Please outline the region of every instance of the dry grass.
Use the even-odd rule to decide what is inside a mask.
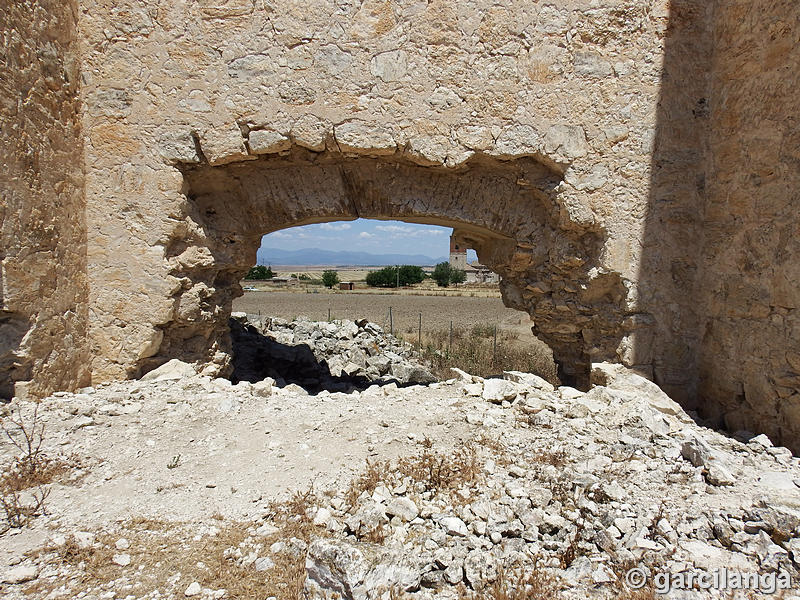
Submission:
[[[474,375],[489,377],[497,375],[506,370],[513,370],[534,373],[554,383],[558,382],[555,367],[551,357],[538,347],[525,344],[519,344],[515,332],[498,331],[495,343],[495,326],[487,323],[478,323],[469,328],[455,327],[451,337],[449,329],[428,332],[422,350],[423,357],[431,366],[435,374],[441,379],[448,379],[451,375],[450,367],[456,367]]]
[[[435,450],[432,442],[428,437],[419,442],[420,450],[418,454],[401,458],[395,461],[367,462],[364,470],[352,480],[345,495],[345,504],[352,509],[357,505],[359,499],[364,492],[372,494],[379,485],[397,486],[407,477],[420,487],[422,491],[438,492],[455,490],[480,483],[485,476],[478,454],[478,443],[471,441],[460,445],[450,452]]]
[[[345,494],[345,501],[348,507],[355,507],[361,494],[365,492],[372,494],[381,483],[390,471],[390,463],[387,461],[371,461],[367,460],[365,468],[359,475],[352,480]]]
[[[508,572],[502,569],[498,569],[498,576],[492,584],[480,592],[474,592],[468,591],[462,587],[459,592],[458,600],[555,600],[562,597],[558,579],[550,572],[544,569],[539,565],[535,565],[531,571],[519,570]]]
[[[297,493],[284,503],[271,505],[271,522],[278,528],[274,534],[263,537],[252,535],[254,525],[240,522],[223,522],[220,515],[214,515],[217,524],[200,535],[196,524],[170,522],[152,519],[133,519],[121,524],[117,530],[99,535],[91,547],[83,547],[74,539],[70,539],[63,545],[46,549],[40,554],[47,554],[63,568],[67,567],[72,575],[52,578],[41,577],[24,591],[29,597],[40,598],[66,584],[71,598],[100,589],[112,589],[115,581],[122,580],[130,587],[129,592],[137,597],[156,592],[165,597],[183,597],[184,590],[195,580],[204,588],[227,590],[224,598],[246,600],[273,597],[288,599],[301,598],[305,577],[305,551],[292,551],[290,541],[293,537],[307,544],[314,537],[328,535],[325,530],[313,524],[310,514],[317,500],[313,492]],[[242,560],[252,553],[273,559],[274,567],[258,572],[250,560]],[[114,554],[130,554],[130,566],[120,566],[113,562]],[[287,549],[273,555],[268,549],[276,540],[287,543]],[[129,549],[117,550],[114,544],[123,537],[130,542]]]
[[[425,438],[420,444],[422,449],[421,453],[415,456],[402,458],[397,462],[396,471],[422,485],[426,491],[454,490],[464,486],[476,484],[481,480],[484,474],[478,459],[477,449],[474,443],[469,443],[458,446],[452,453],[445,453],[434,451],[432,440]]]
[[[508,466],[512,464],[513,460],[510,455],[508,447],[500,440],[490,437],[487,434],[483,433],[475,440],[475,442],[489,451],[496,463],[502,466]]]
[[[556,450],[548,450],[537,453],[533,458],[534,461],[543,464],[548,464],[560,468],[566,466],[570,462],[568,453],[562,449]]]

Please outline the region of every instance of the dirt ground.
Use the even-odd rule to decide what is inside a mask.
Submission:
[[[305,316],[315,320],[327,320],[329,308],[332,319],[353,319],[365,318],[387,329],[389,325],[389,307],[391,307],[394,330],[405,336],[417,332],[421,312],[423,331],[448,329],[452,320],[454,327],[471,328],[475,325],[496,325],[502,330],[515,330],[522,340],[536,340],[530,332],[531,323],[527,314],[504,306],[500,298],[436,296],[425,296],[390,293],[354,294],[350,292],[334,293],[302,293],[283,291],[247,292],[235,301],[232,310],[291,319],[300,316]]]

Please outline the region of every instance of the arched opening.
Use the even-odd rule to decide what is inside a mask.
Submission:
[[[262,235],[292,226],[364,218],[450,226],[462,246],[476,249],[480,262],[500,275],[504,304],[527,312],[534,321],[535,333],[552,348],[562,382],[585,386],[591,361],[614,356],[621,336],[622,306],[627,293],[618,275],[597,267],[603,237],[600,230],[570,222],[558,197],[562,180],[560,169],[532,155],[507,161],[479,154],[455,168],[417,164],[404,157],[351,155],[340,152],[312,152],[298,146],[279,154],[216,166],[204,162],[182,166],[187,216],[164,249],[173,276],[182,283],[174,293],[174,319],[158,325],[163,335],[155,353],[140,360],[139,371],[146,371],[172,357],[218,364],[221,370],[229,369],[230,343],[227,324],[233,298],[243,293],[238,283],[254,263]]]
[[[452,366],[482,377],[500,376],[505,370],[531,372],[556,383],[552,351],[532,334],[529,314],[503,305],[497,276],[486,277],[474,251],[453,240],[451,228],[393,221],[360,219],[287,228],[264,236],[257,255],[257,264],[241,283],[245,294],[234,300],[231,323],[233,371],[231,380],[255,382],[270,376],[282,387],[291,382],[311,392],[362,389],[374,384],[412,384],[453,377]]]

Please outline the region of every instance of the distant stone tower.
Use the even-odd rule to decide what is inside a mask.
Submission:
[[[449,262],[452,267],[456,269],[463,270],[467,269],[467,249],[458,243],[452,234],[450,237],[450,249]]]

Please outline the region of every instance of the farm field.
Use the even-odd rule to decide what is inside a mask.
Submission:
[[[343,292],[339,293],[308,293],[289,291],[265,291],[245,292],[243,296],[234,301],[233,310],[291,319],[300,316],[306,316],[313,320],[327,320],[329,308],[333,319],[350,319],[365,318],[388,329],[388,313],[391,305],[395,331],[404,335],[418,330],[420,312],[423,319],[423,331],[449,328],[452,319],[454,327],[471,328],[476,325],[497,325],[501,329],[519,329],[527,331],[529,336],[533,338],[529,331],[530,325],[520,327],[521,323],[529,322],[528,316],[520,311],[505,307],[499,297],[442,296],[415,295],[411,293],[391,293],[372,290],[368,293]]]

